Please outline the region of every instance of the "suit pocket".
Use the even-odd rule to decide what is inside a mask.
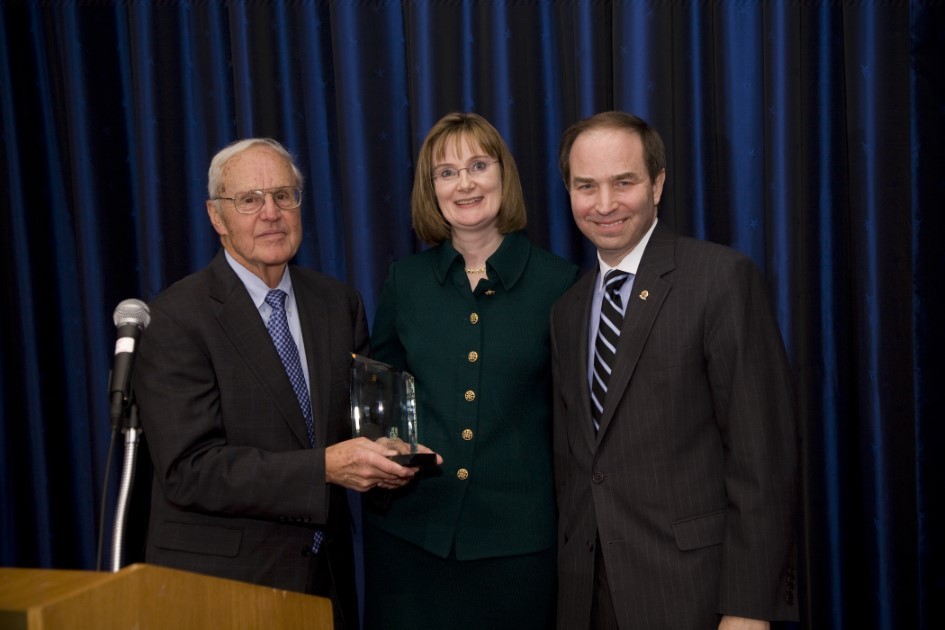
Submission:
[[[191,524],[171,521],[165,521],[154,534],[154,544],[157,548],[199,554],[214,555],[224,557],[234,557],[238,554],[243,532],[239,529],[216,526]]]
[[[711,513],[674,522],[672,526],[678,548],[682,551],[687,551],[721,544],[724,538],[727,508]]]

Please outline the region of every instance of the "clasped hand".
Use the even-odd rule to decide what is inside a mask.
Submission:
[[[362,493],[376,486],[385,489],[395,489],[406,485],[417,472],[417,468],[403,466],[387,459],[391,456],[399,454],[409,454],[410,450],[409,445],[398,439],[383,438],[373,441],[363,437],[359,437],[338,443],[326,448],[326,475],[327,481]],[[425,453],[432,453],[429,448],[419,445],[418,450]],[[437,454],[437,466],[443,463],[442,457]]]

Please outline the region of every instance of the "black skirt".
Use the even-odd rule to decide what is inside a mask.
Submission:
[[[543,630],[554,628],[556,573],[556,554],[554,548],[535,553],[477,560],[459,561],[454,557],[440,558],[410,543],[367,524],[365,532],[365,630],[434,630],[490,629]]]

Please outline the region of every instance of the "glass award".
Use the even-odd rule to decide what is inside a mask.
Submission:
[[[352,353],[350,396],[352,429],[355,437],[364,437],[374,441],[384,438],[401,441],[407,445],[409,452],[393,455],[390,459],[404,466],[425,466],[435,464],[436,454],[418,452],[418,424],[414,380],[413,375],[394,366]]]

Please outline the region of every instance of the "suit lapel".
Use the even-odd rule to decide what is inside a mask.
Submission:
[[[290,267],[293,289],[299,311],[302,334],[309,374],[309,387],[313,411],[316,446],[326,446],[327,438],[327,429],[324,419],[329,417],[330,389],[332,381],[330,357],[331,353],[330,345],[332,337],[327,310],[324,300],[315,287],[301,274],[296,272]]]
[[[572,383],[579,393],[578,408],[572,416],[577,419],[577,427],[572,426],[568,427],[569,432],[578,432],[583,438],[590,453],[596,449],[596,438],[593,429],[587,367],[589,355],[588,333],[592,301],[597,275],[596,270],[590,270],[581,277],[568,298],[570,302],[559,311],[566,316],[560,329],[564,331],[564,337],[561,341],[560,352],[566,358],[560,363],[568,368],[563,383]]]
[[[210,285],[210,297],[220,304],[216,314],[221,327],[246,364],[245,368],[253,373],[269,394],[275,407],[279,410],[292,431],[303,445],[309,446],[305,422],[287,374],[263,321],[238,276],[232,271],[222,252],[212,262],[212,273]]]
[[[633,373],[656,318],[672,288],[671,284],[661,277],[675,268],[675,237],[670,231],[658,224],[646,248],[634,281],[616,351],[617,360],[611,376],[596,442],[600,441],[604,435]]]

